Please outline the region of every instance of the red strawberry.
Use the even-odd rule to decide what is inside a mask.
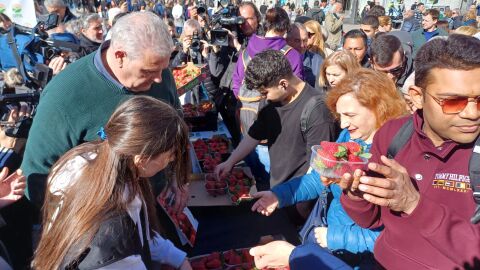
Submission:
[[[220,260],[218,259],[214,259],[212,260],[207,262],[206,264],[207,268],[212,269],[217,269],[221,267],[221,265],[222,265]]]
[[[328,153],[335,154],[338,150],[338,146],[340,145],[334,142],[322,141],[320,144],[323,150]]]
[[[318,149],[317,151],[317,155],[322,158],[316,160],[322,163],[320,166],[320,167],[331,168],[335,166],[336,164],[336,158],[333,154],[322,149]]]
[[[346,173],[350,173],[350,167],[347,165],[342,165],[334,171],[335,174],[341,177],[342,176]]]
[[[348,152],[352,154],[355,153],[361,152],[362,148],[358,143],[354,142],[345,142],[340,144],[344,146],[348,149]]]
[[[348,161],[351,162],[363,162],[363,160],[358,156],[353,154],[349,154],[348,157]]]

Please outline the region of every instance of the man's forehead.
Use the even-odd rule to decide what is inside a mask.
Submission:
[[[245,6],[240,7],[239,11],[241,12],[239,13],[242,13],[246,15],[254,15],[254,11],[253,8],[248,5],[243,5]]]
[[[363,39],[359,38],[347,38],[346,40],[345,38],[344,45],[346,47],[364,47],[364,43]]]

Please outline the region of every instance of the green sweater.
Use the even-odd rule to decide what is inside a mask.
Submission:
[[[78,60],[52,79],[43,92],[40,101],[28,138],[24,158],[21,167],[27,179],[27,185],[26,196],[36,204],[41,205],[43,201],[46,184],[46,178],[52,165],[67,151],[82,143],[98,139],[97,132],[100,128],[105,125],[113,112],[120,103],[135,93],[122,89],[104,77],[94,65],[95,52]],[[173,77],[169,70],[164,70],[162,74],[162,82],[158,84],[154,83],[149,91],[140,93],[156,97],[180,110],[180,105]]]

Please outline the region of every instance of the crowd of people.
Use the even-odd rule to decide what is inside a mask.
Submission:
[[[154,197],[171,192],[175,196],[173,212],[181,212],[187,206],[192,158],[189,154],[189,128],[185,123],[172,69],[190,62],[207,67],[208,77],[203,83],[203,97],[213,101],[231,135],[234,151],[214,172],[218,177],[226,176],[238,162],[244,161],[251,169],[257,184],[252,211],[267,217],[284,208],[290,222],[296,225],[301,245],[295,246],[285,241],[272,241],[250,249],[258,269],[288,266],[292,269],[480,269],[480,175],[480,38],[476,3],[463,15],[456,9],[441,11],[419,2],[404,12],[404,21],[399,29],[393,28],[391,6],[386,8],[372,2],[363,10],[359,26],[345,33],[343,3],[338,0],[315,1],[313,7],[265,2],[258,7],[252,2],[231,3],[227,6],[191,1],[83,1],[45,0],[35,4],[38,15],[55,12],[59,18],[58,25],[46,30],[49,41],[73,44],[74,50],[62,50],[48,57],[27,44],[38,41],[20,28],[7,16],[0,13],[0,63],[5,89],[24,85],[41,89],[40,102],[33,107],[21,102],[4,106],[0,136],[1,157],[0,164],[0,269],[159,269],[166,266],[185,270],[192,269],[186,252],[161,229],[168,221],[159,218]],[[310,167],[312,147],[323,141],[343,143],[355,142],[372,155],[367,167],[343,174],[340,179],[327,178]],[[9,135],[6,127],[34,116],[27,140]],[[44,64],[52,77],[45,86],[38,87],[33,76],[36,64]]]

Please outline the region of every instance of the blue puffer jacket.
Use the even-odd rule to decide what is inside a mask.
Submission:
[[[366,252],[373,252],[375,240],[380,233],[381,229],[373,230],[361,228],[349,217],[341,205],[340,198],[342,191],[338,185],[332,184],[327,188],[321,183],[319,174],[314,171],[310,173],[290,180],[280,185],[275,186],[272,190],[279,200],[279,207],[283,207],[303,201],[319,198],[313,211],[301,233],[304,243],[314,242],[313,229],[318,226],[328,226],[327,237],[327,244],[329,249],[333,251],[338,250],[345,250],[354,254]],[[347,130],[343,130],[336,142],[344,142],[349,141],[349,135]],[[329,207],[325,207],[328,193],[332,193],[333,197],[330,203]],[[370,145],[366,145],[363,141],[355,141],[366,146],[368,150]]]

